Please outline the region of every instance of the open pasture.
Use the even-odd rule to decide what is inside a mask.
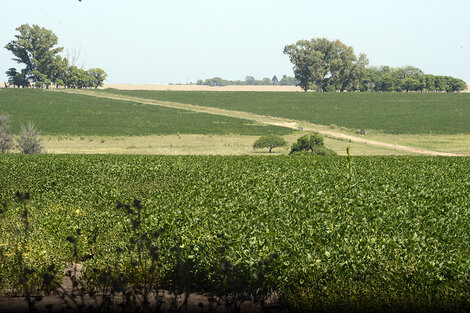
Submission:
[[[18,219],[24,207],[15,200],[15,191],[30,191],[31,198],[26,205],[31,226],[31,240],[26,242],[24,258],[32,268],[41,268],[53,262],[61,266],[70,260],[71,246],[66,239],[80,229],[79,250],[83,255],[92,254],[93,258],[82,261],[86,268],[100,268],[116,262],[123,273],[132,268],[130,260],[114,252],[128,241],[132,229],[130,218],[123,209],[116,208],[116,202],[131,203],[134,198],[140,199],[144,208],[143,228],[151,232],[162,227],[167,229],[160,239],[162,268],[161,283],[172,278],[174,264],[166,249],[177,243],[185,264],[192,264],[191,279],[199,287],[212,282],[211,269],[217,265],[220,246],[224,246],[224,258],[238,267],[241,281],[256,278],[256,264],[274,254],[278,256],[266,272],[264,290],[275,291],[281,301],[291,308],[316,309],[364,308],[375,311],[426,310],[460,310],[469,306],[470,300],[468,285],[470,273],[469,253],[470,223],[468,191],[470,187],[469,158],[421,157],[357,157],[352,159],[352,179],[348,179],[347,159],[343,157],[301,157],[143,156],[116,156],[0,155],[0,201],[6,205],[0,226],[2,252],[12,254],[12,234],[6,231],[8,225]],[[8,263],[0,263],[1,288],[6,291],[14,285]]]
[[[288,142],[288,146],[273,149],[272,153],[268,153],[268,149],[254,149],[253,144],[260,136],[240,135],[233,134],[227,135],[176,134],[170,135],[123,136],[42,136],[42,143],[47,153],[58,154],[134,154],[157,155],[256,155],[277,156],[281,154],[286,155],[290,152],[290,147],[304,132],[295,132],[282,137]],[[346,147],[350,147],[351,153],[356,156],[363,155],[410,155],[410,152],[395,150],[364,144],[329,138],[325,138],[325,145],[340,155],[346,155]],[[463,153],[468,151],[463,149]]]
[[[164,101],[169,101],[248,112],[259,114],[293,119],[328,126],[332,124],[346,128],[374,130],[389,134],[470,134],[470,94],[465,93],[317,93],[273,92],[249,92],[239,91],[235,92],[187,91],[168,91],[124,90],[108,89],[100,92],[105,92]]]

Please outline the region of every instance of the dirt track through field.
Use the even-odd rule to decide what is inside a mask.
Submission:
[[[337,132],[320,129],[313,124],[284,118],[273,117],[240,111],[231,110],[173,102],[155,100],[114,94],[101,92],[99,93],[91,91],[81,90],[69,90],[65,92],[117,100],[134,102],[144,104],[154,105],[187,110],[197,112],[224,116],[238,118],[255,121],[262,124],[279,126],[294,129],[300,129],[310,131],[314,131],[331,138],[371,145],[389,149],[402,151],[410,153],[434,156],[465,156],[462,154],[439,152],[383,142],[362,138]]]

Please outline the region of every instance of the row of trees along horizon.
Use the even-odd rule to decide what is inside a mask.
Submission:
[[[339,40],[331,41],[325,38],[316,38],[309,40],[299,40],[294,44],[286,45],[283,52],[288,56],[293,65],[293,70],[300,87],[305,91],[311,90],[320,91],[439,91],[453,92],[464,90],[467,86],[463,80],[447,76],[425,75],[423,71],[413,66],[407,66],[399,68],[393,68],[388,66],[374,67],[368,67],[369,61],[365,53],[361,53],[357,58],[352,47],[346,45]]]
[[[52,84],[56,87],[75,88],[96,88],[102,86],[104,81],[107,77],[106,72],[100,68],[94,68],[86,70],[78,67],[73,63],[77,60],[70,60],[66,57],[62,57],[59,53],[63,52],[63,47],[55,47],[58,43],[58,38],[52,31],[35,25],[24,24],[15,29],[20,33],[14,36],[17,38],[6,44],[5,48],[13,53],[15,57],[13,60],[20,64],[24,64],[25,68],[19,71],[15,68],[10,68],[6,73],[8,77],[8,83],[5,81],[5,87],[29,87],[34,86],[38,88],[49,88]]]
[[[411,66],[396,68],[385,66],[369,66],[369,61],[366,54],[361,53],[358,58],[354,52],[353,48],[344,44],[340,40],[331,41],[325,38],[316,38],[309,40],[300,40],[293,44],[284,46],[284,52],[293,64],[294,77],[289,77],[285,75],[279,80],[275,74],[272,78],[264,78],[258,81],[252,76],[247,76],[244,81],[239,80],[235,81],[225,80],[219,77],[197,81],[197,85],[221,86],[232,85],[295,85],[300,87],[305,91],[312,90],[320,92],[348,91],[405,92],[413,91],[442,92],[458,92],[466,89],[467,85],[463,80],[449,76],[444,76],[425,74],[421,69]],[[15,55],[14,61],[24,64],[25,68],[19,71],[15,68],[11,68],[7,71],[8,81],[4,86],[49,88],[49,86],[72,88],[99,88],[107,77],[106,72],[98,67],[87,70],[78,67],[66,57],[58,55],[63,51],[63,47],[55,47],[58,43],[58,37],[51,31],[36,25],[23,24],[16,29],[20,34],[4,47]]]
[[[277,76],[275,75],[271,78],[266,77],[260,80],[255,79],[253,76],[246,76],[244,80],[225,80],[219,77],[216,77],[203,80],[201,79],[197,81],[197,85],[217,86],[240,85],[260,85],[264,86],[269,85],[292,86],[296,86],[300,83],[296,78],[285,75],[279,80]]]
[[[407,92],[411,91],[444,92],[458,92],[466,89],[467,85],[463,80],[449,76],[426,74],[420,69],[412,66],[405,66],[397,68],[386,66],[369,66],[369,61],[366,54],[355,55],[353,48],[344,44],[340,40],[332,41],[325,38],[315,38],[311,40],[301,40],[294,44],[285,46],[284,52],[293,64],[294,77],[283,76],[280,81],[275,74],[272,79],[266,78],[257,81],[253,76],[247,76],[244,81],[237,81],[225,80],[219,77],[197,81],[197,85],[221,86],[232,85],[295,85],[300,87],[305,91],[312,90],[322,92],[347,91],[376,92]]]

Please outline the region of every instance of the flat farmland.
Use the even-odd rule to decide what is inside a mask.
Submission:
[[[8,114],[12,117],[11,121],[13,133],[19,133],[20,125],[30,121],[34,122],[43,135],[98,136],[132,136],[182,134],[212,134],[223,135],[228,134],[251,135],[260,135],[273,133],[281,135],[290,134],[291,130],[282,127],[261,125],[247,120],[162,107],[146,105],[127,101],[118,101],[87,96],[42,90],[24,89],[14,89],[10,88],[0,90],[0,114]]]
[[[239,91],[235,92],[221,91],[175,91],[119,90],[108,89],[100,92],[104,92],[135,97],[205,106],[240,111],[292,119],[327,126],[334,125],[347,128],[373,130],[388,134],[470,134],[470,94],[466,93],[330,93],[267,92],[257,92]]]

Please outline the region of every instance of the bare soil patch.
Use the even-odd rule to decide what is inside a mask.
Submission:
[[[113,88],[121,90],[157,90],[164,91],[168,90],[175,91],[248,91],[271,92],[302,92],[302,89],[300,87],[292,86],[259,86],[237,85],[224,86],[220,87],[216,87],[201,85],[175,85],[153,84],[105,84],[103,88]]]
[[[45,296],[35,307],[36,313],[49,312],[56,313],[79,312],[75,305],[72,305],[72,309],[67,309],[67,306],[59,296],[53,295]],[[0,297],[0,312],[19,313],[29,313],[28,305],[25,297]],[[192,313],[210,312],[208,298],[204,295],[191,293],[187,301],[187,306],[181,310],[181,312]],[[283,313],[288,311],[278,306],[276,302],[266,304],[263,308],[259,303],[252,301],[245,301],[240,307],[240,312],[255,313],[272,312],[276,312]],[[161,305],[159,312],[175,312],[172,303],[174,300],[172,295],[166,293],[164,297],[164,301]],[[94,299],[85,295],[84,303],[87,307],[96,304]],[[211,312],[228,312],[222,303],[216,309]],[[154,304],[155,300],[151,299],[152,307]],[[72,304],[71,300],[67,299],[67,303]],[[96,312],[103,312],[97,309]]]

